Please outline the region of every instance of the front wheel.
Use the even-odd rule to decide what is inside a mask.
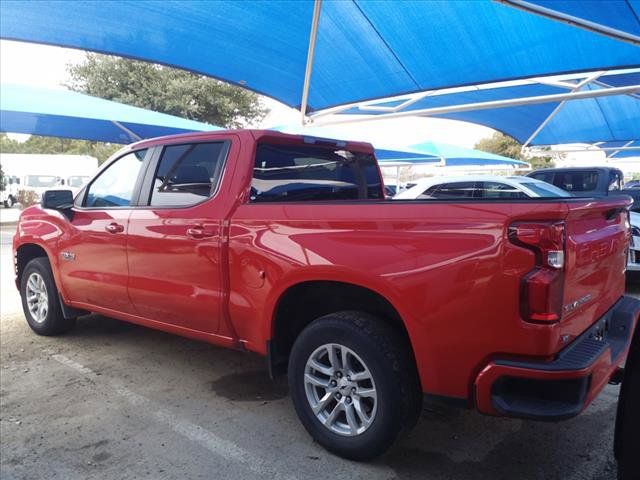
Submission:
[[[405,341],[395,330],[380,320],[366,313],[348,311],[327,315],[312,322],[295,341],[289,360],[289,382],[292,399],[301,422],[315,440],[329,450],[343,457],[356,460],[370,459],[384,453],[393,443],[403,428],[411,426],[417,417],[421,404],[421,395],[414,364]]]
[[[48,259],[44,257],[38,257],[28,262],[21,276],[20,289],[24,314],[31,329],[36,333],[40,335],[50,336],[64,333],[72,328],[75,324],[75,319],[64,318],[59,301],[58,293]]]

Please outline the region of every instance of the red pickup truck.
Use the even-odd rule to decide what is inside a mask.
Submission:
[[[227,347],[266,355],[271,375],[287,373],[291,396],[301,422],[318,442],[337,454],[354,459],[370,458],[385,452],[400,432],[417,421],[423,393],[446,397],[487,414],[546,420],[564,419],[579,414],[620,369],[640,311],[639,301],[624,296],[626,255],[629,242],[628,198],[449,199],[393,201],[385,199],[380,172],[371,145],[262,131],[249,130],[181,135],[138,142],[118,152],[73,200],[70,191],[51,191],[43,195],[42,204],[23,211],[14,240],[16,276],[28,325],[38,334],[51,335],[68,331],[77,316],[93,312]]]

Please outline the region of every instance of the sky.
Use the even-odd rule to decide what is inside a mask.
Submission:
[[[492,135],[493,130],[482,126],[450,120],[412,117],[356,123],[329,127],[325,136],[353,140],[367,141],[380,146],[406,146],[429,141],[443,142],[471,148],[481,139]],[[65,89],[64,84],[68,82],[67,65],[82,62],[85,56],[83,51],[50,46],[10,41],[0,39],[0,82],[34,86],[57,89]],[[271,111],[263,121],[253,127],[265,128],[284,125],[301,125],[301,117],[299,112],[269,98],[262,97],[264,103]]]

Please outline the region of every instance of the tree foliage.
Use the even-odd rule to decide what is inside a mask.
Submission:
[[[97,54],[87,54],[85,62],[67,67],[71,77],[70,89],[103,98],[168,114],[230,128],[238,128],[261,121],[268,111],[261,103],[259,97],[253,92],[207,77],[182,70],[134,60]]]
[[[532,165],[532,169],[555,167],[554,158],[550,155],[534,156],[523,154],[521,150],[522,146],[518,141],[511,137],[500,132],[495,132],[492,136],[480,140],[475,146],[476,149],[495,154],[528,162]]]
[[[11,139],[5,134],[0,134],[0,152],[5,153],[48,154],[64,154],[87,155],[97,158],[100,164],[104,162],[109,156],[119,149],[123,147],[123,145],[107,143],[68,139],[55,137],[48,137],[31,135],[25,142],[21,142]]]

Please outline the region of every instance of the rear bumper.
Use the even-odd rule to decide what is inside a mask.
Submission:
[[[591,327],[560,352],[552,362],[521,361],[494,359],[481,372],[475,380],[476,407],[483,413],[494,415],[552,421],[570,418],[580,413],[606,385],[626,357],[631,339],[640,313],[640,300],[624,296]]]

